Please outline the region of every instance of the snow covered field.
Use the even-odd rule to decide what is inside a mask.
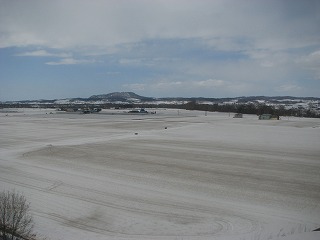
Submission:
[[[117,110],[104,110],[98,114],[58,113],[48,110],[19,109],[19,111],[0,111],[0,190],[16,190],[23,193],[31,203],[36,225],[35,230],[52,240],[121,239],[185,240],[189,239],[246,240],[295,239],[320,239],[318,233],[304,233],[320,227],[320,119],[284,118],[280,120],[259,120],[255,115],[246,115],[241,119],[235,119],[227,113],[210,113],[176,110],[156,110],[158,114],[138,115],[129,115]]]

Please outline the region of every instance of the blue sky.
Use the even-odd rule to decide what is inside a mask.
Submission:
[[[307,96],[320,97],[320,1],[316,0],[145,0],[42,0],[0,0],[0,101],[34,99],[53,99],[89,96],[117,91],[132,91],[143,96],[158,97],[226,97],[263,95],[270,96]]]

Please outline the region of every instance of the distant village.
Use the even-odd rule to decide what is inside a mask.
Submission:
[[[34,100],[0,102],[0,108],[4,109],[9,108],[50,108],[68,112],[91,113],[98,113],[103,109],[125,109],[130,113],[139,113],[143,114],[152,113],[145,110],[149,108],[155,109],[160,108],[171,108],[191,110],[196,110],[214,112],[228,112],[238,114],[234,117],[241,117],[241,114],[255,114],[259,116],[265,115],[261,118],[279,118],[279,116],[292,116],[318,118],[320,117],[320,98],[304,97],[267,97],[263,96],[251,97],[221,98],[153,98],[140,96],[131,92],[117,92],[113,93],[92,96],[88,98],[76,98],[48,100]]]

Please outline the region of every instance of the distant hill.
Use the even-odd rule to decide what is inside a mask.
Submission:
[[[152,107],[179,108],[190,110],[215,111],[228,112],[239,112],[247,114],[275,113],[282,116],[318,117],[320,117],[320,98],[310,97],[272,96],[274,97],[262,96],[256,96],[225,98],[185,97],[172,97],[160,98],[144,97],[132,92],[113,92],[113,93],[94,95],[88,98],[74,98],[47,100],[43,99],[39,100],[11,101],[5,102],[0,102],[0,108],[40,107],[55,108],[68,108],[77,109],[90,106],[96,108],[121,107],[130,108],[143,106],[145,108]]]
[[[92,104],[115,103],[128,103],[137,104],[141,103],[156,104],[164,103],[169,104],[183,104],[188,102],[207,103],[212,104],[216,103],[220,104],[233,103],[260,103],[283,104],[292,104],[305,103],[320,104],[320,98],[310,97],[275,96],[271,97],[267,96],[247,96],[227,98],[218,98],[196,97],[171,97],[159,98],[147,97],[139,95],[133,92],[114,92],[106,94],[93,95],[88,98],[73,98],[61,99],[47,100],[43,99],[39,100],[32,100],[16,101],[0,102],[2,104]]]
[[[94,101],[97,100],[102,100],[112,102],[129,102],[148,101],[153,101],[157,99],[141,96],[132,92],[112,92],[114,93],[102,94],[98,95],[94,95],[88,98],[88,100]]]

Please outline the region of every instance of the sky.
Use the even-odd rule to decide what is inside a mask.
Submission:
[[[320,97],[320,0],[53,0],[0,0],[0,101],[74,98],[114,92],[131,91],[143,96],[154,97],[226,97],[249,96],[281,96]]]

